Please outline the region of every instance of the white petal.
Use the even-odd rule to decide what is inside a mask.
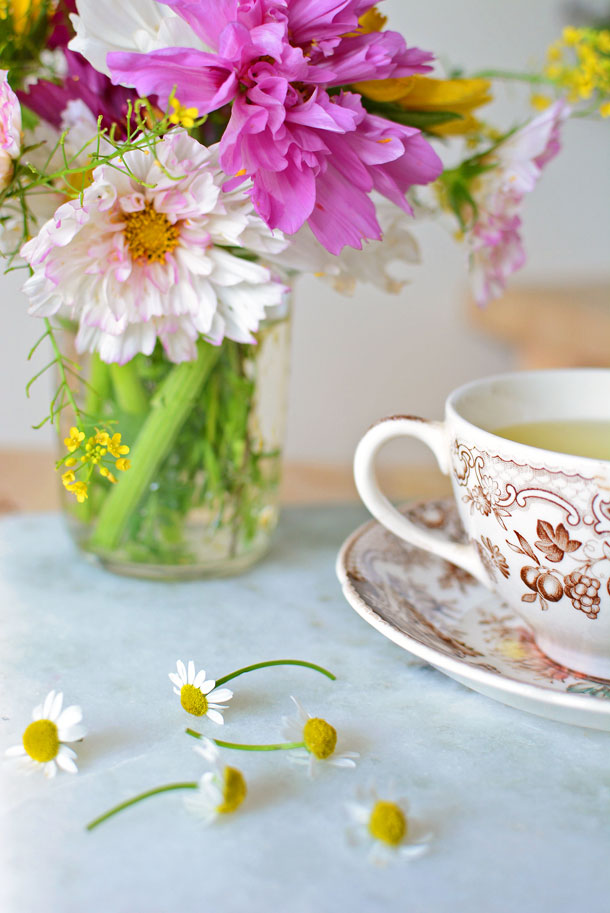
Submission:
[[[291,742],[302,741],[303,737],[303,725],[294,718],[283,717],[282,722],[282,735],[286,740]]]
[[[77,773],[78,769],[72,758],[66,753],[61,748],[56,757],[57,765],[67,773]]]
[[[53,722],[57,722],[61,712],[63,700],[63,692],[58,692],[55,696],[54,700],[52,704],[48,718]]]
[[[62,711],[57,720],[57,725],[58,729],[66,729],[80,723],[83,715],[81,707],[76,705],[71,705]]]
[[[6,757],[23,757],[27,754],[23,745],[17,745],[6,749],[5,754]]]
[[[182,681],[176,673],[169,673],[168,675],[171,681],[176,687],[180,689],[182,685]]]
[[[50,778],[55,777],[57,771],[57,767],[55,761],[53,760],[44,764],[44,773],[45,777]]]
[[[43,718],[48,719],[50,718],[50,712],[53,705],[55,699],[56,693],[53,689],[53,691],[49,692],[44,702],[43,707]]]
[[[181,688],[178,688],[174,687],[173,690],[174,693],[179,696],[181,695]]]
[[[215,680],[208,680],[203,682],[203,684],[199,686],[201,691],[205,695],[209,694],[215,687]]]
[[[370,817],[370,809],[367,808],[359,803],[349,802],[346,805],[346,809],[351,819],[359,824],[367,825]]]
[[[401,857],[407,859],[415,859],[427,853],[431,847],[426,843],[424,844],[409,844],[399,847],[398,851]]]
[[[205,670],[200,670],[195,677],[193,684],[195,688],[200,688],[205,680]]]
[[[291,699],[294,703],[300,716],[305,724],[311,717],[310,716],[298,700],[293,696],[291,696]]]
[[[217,761],[220,753],[218,747],[212,740],[208,738],[201,739],[201,745],[195,746],[194,751],[201,756],[208,762],[213,763]]]
[[[183,662],[180,659],[177,663],[177,668],[180,679],[181,684],[187,684],[187,674],[186,669]]]
[[[229,701],[233,696],[233,691],[227,688],[220,688],[212,691],[208,693],[208,700],[216,702],[220,702]]]
[[[195,677],[195,665],[193,660],[188,661],[188,684],[193,684]]]
[[[219,725],[224,725],[224,720],[222,714],[218,710],[214,709],[208,709],[207,714],[206,714],[208,718]]]
[[[43,716],[43,704],[38,704],[34,709],[32,715],[32,719],[35,721],[40,720]]]
[[[338,757],[336,758],[329,758],[328,763],[332,766],[340,768],[356,768],[356,762],[350,758],[344,757]]]
[[[58,729],[58,737],[61,742],[70,742],[79,741],[83,739],[87,733],[87,729],[83,724],[78,724],[73,726],[62,729]]]

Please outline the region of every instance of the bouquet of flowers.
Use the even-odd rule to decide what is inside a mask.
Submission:
[[[610,115],[610,33],[601,29],[568,29],[551,49],[544,73],[439,74],[432,53],[414,46],[390,28],[371,0],[5,0],[0,6],[0,245],[10,268],[28,269],[24,290],[52,353],[51,363],[59,383],[45,420],[55,423],[66,448],[58,461],[70,519],[82,545],[114,568],[145,574],[225,572],[246,566],[264,550],[276,520],[288,293],[298,273],[309,272],[347,292],[360,280],[394,292],[402,286],[392,270],[394,261],[417,263],[420,254],[409,227],[414,218],[448,214],[467,254],[478,301],[484,303],[501,293],[507,279],[524,261],[519,207],[559,148],[561,126],[571,112]],[[506,133],[479,119],[478,109],[492,100],[492,79],[518,78],[532,84],[539,113]],[[448,149],[459,163],[445,168],[442,158]]]

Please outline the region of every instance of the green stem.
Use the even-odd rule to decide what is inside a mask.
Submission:
[[[48,318],[45,318],[45,324],[49,340],[56,358],[57,369],[60,376],[61,383],[65,391],[65,393],[76,418],[77,425],[81,428],[83,423],[81,413],[77,405],[70,386],[67,379],[62,355],[55,337],[53,329]]]
[[[97,418],[101,416],[102,409],[104,402],[108,397],[110,390],[110,375],[109,366],[101,360],[98,353],[94,353],[91,357],[89,384],[87,387],[87,393],[84,410],[89,417]]]
[[[211,739],[217,746],[229,749],[247,751],[264,751],[287,750],[305,747],[305,742],[292,742],[271,744],[261,745],[234,743],[216,739]],[[192,737],[198,739],[205,738],[202,734],[187,727],[186,733]]]
[[[158,389],[150,404],[150,409],[130,455],[133,468],[122,474],[120,480],[109,493],[100,512],[96,528],[90,541],[91,548],[110,550],[117,547],[130,517],[150,485],[159,467],[170,452],[176,437],[191,411],[209,374],[218,360],[220,348],[204,342],[199,344],[197,357],[194,361],[181,363],[175,366]]]
[[[489,69],[474,73],[471,78],[486,79],[499,79],[512,80],[536,84],[555,85],[553,80],[540,74],[529,74],[510,71]]]
[[[147,412],[148,406],[148,399],[137,372],[135,358],[123,365],[114,363],[110,365],[110,374],[119,407],[125,412],[131,415],[139,415]]]
[[[198,782],[184,782],[165,785],[142,793],[114,807],[100,816],[91,821],[86,827],[89,832],[100,824],[119,812],[149,797],[173,790],[190,789],[198,789]]]
[[[218,687],[235,678],[243,674],[256,670],[272,666],[287,665],[291,665],[300,666],[312,669],[319,672],[334,681],[336,677],[333,673],[318,665],[303,661],[287,659],[263,662],[247,666],[239,669],[217,680],[215,687]]]

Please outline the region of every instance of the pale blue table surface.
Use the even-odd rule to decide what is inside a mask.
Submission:
[[[254,570],[237,579],[177,584],[140,582],[113,576],[85,562],[72,546],[55,514],[7,517],[0,524],[0,638],[1,750],[19,742],[33,708],[52,688],[64,691],[66,702],[82,704],[89,735],[76,747],[80,774],[51,780],[17,773],[7,761],[0,764],[0,913],[285,913],[405,911],[415,913],[606,913],[610,908],[610,742],[608,733],[572,727],[519,712],[479,695],[414,660],[367,625],[345,602],[333,568],[340,543],[367,515],[355,506],[285,510],[272,553]],[[248,663],[283,657],[301,658],[327,666],[339,676],[335,683],[305,669],[276,667],[238,679],[224,729],[200,723],[207,733],[237,742],[276,741],[294,693],[310,711],[334,723],[346,747],[362,753],[357,770],[325,769],[313,783],[281,753],[229,755],[248,777],[249,796],[241,810],[206,829],[189,814],[177,792],[146,801],[87,834],[84,824],[116,802],[164,782],[197,779],[203,769],[183,728],[194,720],[182,711],[167,676],[179,658],[192,659],[216,678]],[[429,855],[379,870],[347,842],[344,803],[353,798],[357,786],[373,781],[383,792],[390,780],[409,797],[413,813],[436,833]]]

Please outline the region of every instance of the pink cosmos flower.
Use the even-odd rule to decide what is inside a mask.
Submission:
[[[360,80],[404,77],[429,70],[430,54],[417,48],[407,48],[400,34],[391,31],[362,34],[357,19],[374,5],[368,0],[160,0],[192,33],[190,46],[156,48],[145,53],[113,51],[106,58],[114,82],[135,87],[143,95],[156,94],[164,107],[174,89],[181,104],[206,114],[232,102],[231,120],[220,144],[220,164],[229,175],[235,175],[233,186],[250,177],[253,182],[252,198],[256,209],[269,226],[293,234],[307,221],[316,238],[332,253],[338,254],[345,245],[361,248],[363,238],[381,239],[382,233],[369,195],[374,189],[408,212],[412,211],[404,196],[412,185],[432,182],[443,169],[439,158],[417,129],[391,123],[364,111],[359,94],[328,91]]]
[[[471,271],[475,295],[478,304],[483,306],[501,295],[510,276],[524,265],[526,258],[520,232],[522,222],[520,212],[524,196],[535,188],[544,167],[560,151],[560,131],[562,123],[569,116],[570,110],[566,103],[560,100],[506,139],[491,153],[489,163],[495,166],[480,177],[475,196],[478,209],[476,220],[467,237],[470,249]]]
[[[10,181],[13,171],[13,162],[19,155],[21,147],[21,108],[17,97],[8,82],[8,71],[0,69],[0,190],[4,189]]]

